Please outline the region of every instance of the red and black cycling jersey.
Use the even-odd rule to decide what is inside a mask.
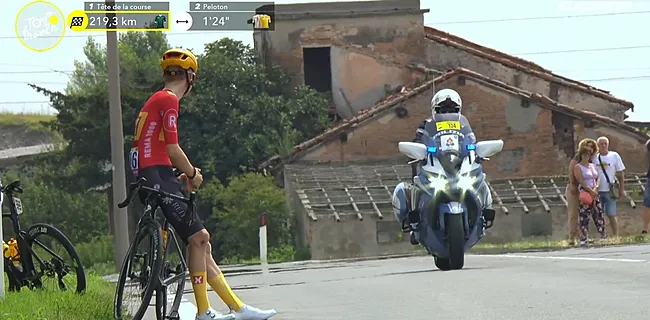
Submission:
[[[169,144],[178,144],[178,135],[177,126],[179,110],[179,99],[174,93],[168,90],[161,90],[152,95],[144,105],[139,113],[136,121],[134,141],[129,156],[132,171],[136,175],[139,168],[145,168],[158,165],[173,166],[167,152],[165,147]]]

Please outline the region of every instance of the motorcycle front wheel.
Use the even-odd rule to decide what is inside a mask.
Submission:
[[[434,262],[437,268],[438,268],[443,271],[446,271],[451,270],[449,258],[443,258],[435,256],[434,257]]]
[[[458,215],[447,215],[446,227],[449,257],[449,268],[453,270],[463,269],[464,263],[464,257],[465,235],[463,215],[458,214]]]

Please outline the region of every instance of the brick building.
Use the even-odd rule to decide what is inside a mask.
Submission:
[[[393,241],[399,230],[392,214],[389,197],[395,184],[408,178],[403,164],[406,158],[397,151],[397,142],[411,140],[418,123],[430,115],[429,102],[434,91],[443,88],[453,88],[463,96],[464,110],[479,140],[504,139],[504,150],[484,165],[490,181],[509,181],[505,185],[512,194],[498,213],[505,216],[512,207],[508,225],[519,228],[508,236],[493,234],[492,239],[516,240],[535,233],[526,231],[541,223],[546,229],[541,234],[559,238],[566,230],[555,230],[559,219],[556,215],[565,210],[559,185],[516,191],[509,179],[518,179],[528,186],[529,176],[554,176],[564,174],[579,139],[607,135],[613,149],[621,153],[629,172],[642,172],[648,168],[643,143],[650,137],[624,122],[626,110],[633,111],[633,104],[613,96],[607,92],[558,75],[535,64],[422,25],[424,12],[417,0],[401,0],[311,4],[276,5],[275,32],[255,32],[255,45],[266,64],[279,64],[296,73],[295,83],[305,83],[322,92],[331,92],[338,113],[345,121],[322,134],[295,147],[290,154],[269,159],[261,168],[277,177],[284,187],[302,226],[302,241],[311,245],[313,256],[318,259],[403,252],[412,248],[401,239]],[[515,198],[528,193],[532,198],[541,200],[544,193],[548,203],[540,200],[529,206]]]
[[[486,170],[492,178],[512,178],[516,177],[561,175],[567,171],[569,158],[573,156],[576,142],[586,137],[595,138],[602,135],[609,136],[611,148],[618,151],[625,160],[629,172],[641,172],[647,169],[647,159],[637,155],[645,153],[643,143],[649,138],[646,134],[631,126],[590,111],[579,110],[557,102],[543,95],[526,91],[463,68],[457,68],[404,93],[395,95],[322,134],[295,147],[292,153],[284,157],[275,157],[263,165],[265,169],[273,171],[288,163],[328,163],[393,162],[405,160],[396,147],[398,142],[411,140],[419,123],[430,115],[429,103],[433,85],[437,88],[451,88],[459,92],[463,98],[464,112],[479,140],[501,139],[505,141],[504,150],[485,164]]]
[[[462,67],[533,93],[538,93],[577,109],[589,110],[620,121],[625,118],[624,111],[633,110],[633,103],[612,96],[606,91],[560,76],[534,63],[480,45],[436,29],[423,26],[423,15],[430,9],[420,9],[420,0],[390,0],[329,3],[312,3],[276,5],[275,32],[258,32],[254,34],[255,47],[267,63],[281,65],[295,74],[295,83],[305,83],[320,91],[331,92],[339,113],[345,118],[353,117],[359,110],[370,107],[392,90],[401,86],[414,86],[422,81],[421,75],[413,70],[414,65],[442,71]]]

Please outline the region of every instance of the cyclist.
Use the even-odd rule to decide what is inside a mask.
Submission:
[[[180,195],[181,183],[174,175],[172,166],[176,167],[183,173],[181,177],[188,180],[192,189],[197,190],[203,181],[201,170],[193,166],[178,143],[178,132],[179,100],[190,92],[194,83],[198,69],[197,59],[190,51],[182,49],[170,49],[162,55],[161,66],[163,73],[164,89],[153,94],[145,104],[138,115],[133,147],[129,155],[132,170],[135,176],[145,178],[149,187]],[[189,247],[189,269],[198,311],[196,320],[265,320],[276,314],[275,310],[262,310],[245,304],[234,294],[212,256],[209,234],[198,217],[194,217],[192,225],[185,222],[184,217],[188,212],[187,204],[167,198],[161,204],[161,209],[180,237]],[[233,312],[225,315],[219,313],[210,306],[207,293],[207,283]],[[140,195],[142,201],[146,196],[146,192]]]

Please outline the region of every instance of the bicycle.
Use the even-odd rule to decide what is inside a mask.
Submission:
[[[135,237],[130,246],[120,272],[114,303],[114,315],[116,319],[123,319],[128,314],[135,320],[142,319],[155,292],[155,312],[157,320],[180,319],[178,311],[184,292],[186,278],[189,274],[187,264],[184,257],[184,251],[179,244],[175,231],[162,214],[156,214],[162,201],[171,198],[185,203],[189,206],[185,217],[188,223],[192,223],[196,207],[195,201],[197,193],[191,192],[187,198],[145,186],[146,178],[139,178],[136,182],[129,184],[127,199],[117,206],[123,208],[129,205],[141,190],[148,192],[145,202],[144,213],[138,223],[138,230]],[[139,305],[134,312],[124,312],[134,303],[124,301],[124,291],[129,286],[139,288],[141,301]],[[170,248],[175,248],[178,255],[178,261],[170,261]],[[138,248],[148,235],[151,240],[145,244],[145,252],[139,253]],[[144,265],[132,269],[134,260],[145,261]],[[162,223],[156,220],[157,215],[162,217]],[[172,300],[168,300],[168,295],[174,296]],[[172,287],[177,284],[175,292]],[[174,246],[170,246],[170,240]],[[131,279],[131,283],[126,282]]]
[[[56,279],[56,285],[61,292],[74,288],[75,292],[80,293],[84,292],[86,288],[86,277],[83,265],[71,241],[58,229],[50,224],[38,223],[30,226],[27,230],[23,230],[20,224],[19,217],[23,212],[22,201],[14,195],[24,193],[19,181],[15,181],[4,187],[0,184],[0,197],[5,194],[9,202],[10,213],[1,215],[10,219],[12,223],[18,250],[18,255],[7,257],[3,254],[5,270],[9,284],[9,291],[21,291],[22,287],[27,287],[31,289],[46,289],[50,286],[44,285],[44,280]],[[43,241],[38,239],[39,236],[48,236],[58,243],[71,259],[67,260],[60,256],[61,250],[54,250],[45,245]],[[76,285],[65,286],[64,278],[69,279],[76,278]],[[53,257],[49,260],[44,260],[38,253],[43,251]],[[50,246],[54,243],[50,241]]]

